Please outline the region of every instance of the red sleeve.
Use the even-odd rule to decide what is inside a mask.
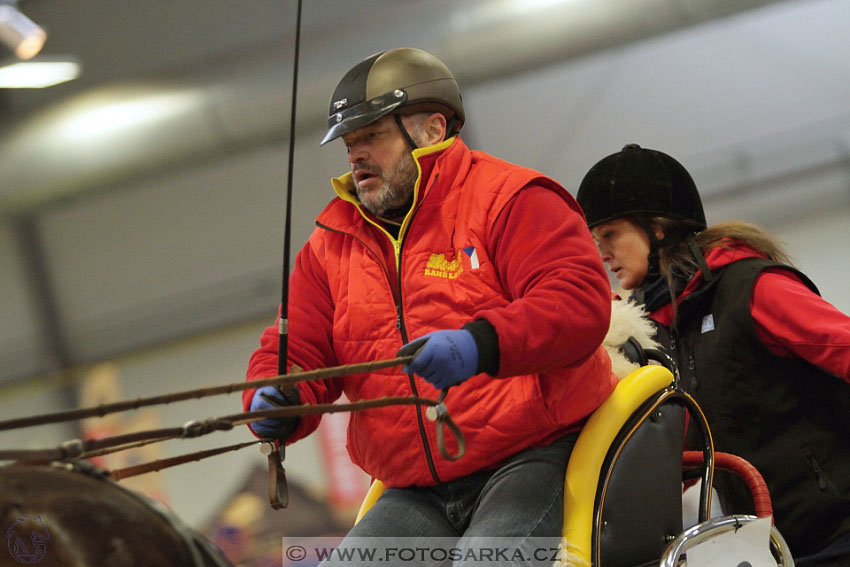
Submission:
[[[516,194],[506,206],[492,228],[488,253],[494,260],[500,278],[512,302],[503,308],[482,311],[476,316],[486,318],[495,328],[499,338],[499,377],[561,368],[577,362],[592,354],[602,342],[610,321],[611,288],[595,244],[577,205],[572,206],[552,190],[539,186],[528,186]]]
[[[828,372],[850,382],[850,318],[808,288],[795,274],[783,269],[768,269],[757,278],[750,302],[750,308],[758,337],[768,350],[780,357],[799,357]]]
[[[333,322],[333,306],[322,266],[308,243],[297,255],[290,282],[287,347],[288,368],[295,364],[306,370],[331,367],[337,365],[332,346]],[[250,357],[247,377],[248,381],[277,376],[279,333],[276,321],[274,326],[267,327],[260,337],[260,346]],[[342,387],[339,378],[298,383],[302,404],[331,403],[341,396]],[[321,416],[302,416],[299,426],[287,442],[287,445],[309,434],[318,427]],[[255,389],[243,391],[243,408],[248,411]]]

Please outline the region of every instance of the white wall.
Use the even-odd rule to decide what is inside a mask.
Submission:
[[[818,287],[823,297],[845,313],[850,314],[850,235],[850,202],[843,205],[823,211],[804,218],[793,219],[772,228],[787,244],[796,266],[809,276]]]

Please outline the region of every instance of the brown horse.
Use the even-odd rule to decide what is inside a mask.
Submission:
[[[107,477],[104,471],[86,464],[72,466],[12,465],[0,467],[0,531],[5,535],[5,548],[0,550],[0,567],[16,567],[31,565],[50,567],[218,567],[233,566],[223,554],[198,533],[184,525],[159,503],[123,488]]]

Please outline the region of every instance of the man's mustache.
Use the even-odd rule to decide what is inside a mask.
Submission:
[[[381,170],[376,166],[372,166],[365,164],[355,164],[352,168],[352,172],[354,173],[362,171],[368,173],[375,175],[381,175]]]

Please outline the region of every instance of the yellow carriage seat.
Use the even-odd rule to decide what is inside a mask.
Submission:
[[[692,398],[677,388],[673,373],[663,365],[646,365],[631,373],[620,381],[613,393],[589,418],[578,439],[567,468],[565,483],[564,564],[579,567],[629,567],[657,563],[666,547],[682,530],[682,459],[685,435],[686,416],[690,414],[690,427],[696,427],[703,441],[704,464],[697,472],[701,479],[699,521],[707,520],[710,510],[710,488],[713,472],[713,447],[705,418]]]

